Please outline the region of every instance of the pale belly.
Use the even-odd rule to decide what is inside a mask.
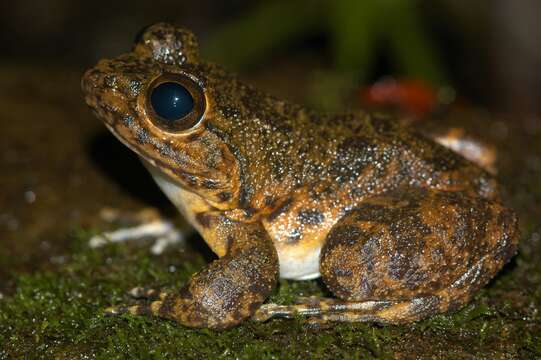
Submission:
[[[319,259],[321,247],[313,249],[307,252],[304,252],[302,256],[298,256],[288,251],[280,250],[277,246],[280,266],[280,277],[282,278],[296,280],[308,280],[317,278],[320,276],[319,267]]]
[[[269,235],[273,240],[279,257],[281,278],[296,280],[308,280],[320,277],[319,266],[320,253],[328,233],[336,220],[327,214],[326,218],[328,220],[316,226],[306,226],[300,225],[296,220],[296,210],[293,204],[292,210],[283,214],[283,218],[278,221],[270,223],[264,219],[262,223]]]
[[[279,258],[280,272],[280,278],[296,280],[306,280],[316,278],[320,276],[319,269],[319,257],[321,249],[326,232],[314,234],[301,240],[293,245],[286,243],[284,234],[290,230],[282,231],[283,229],[264,222],[264,225],[275,244]],[[199,211],[204,211],[204,201],[196,195],[183,189],[163,175],[147,162],[143,161],[157,183],[161,189],[179,210],[186,219],[204,237],[204,231],[196,221],[194,212]]]

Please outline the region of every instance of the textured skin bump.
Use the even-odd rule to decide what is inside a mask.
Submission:
[[[199,55],[199,49],[197,40],[192,32],[164,23],[159,23],[148,27],[141,35],[134,46],[134,52],[141,57],[151,57],[155,62],[167,65],[176,65],[181,66],[185,64],[198,61]]]

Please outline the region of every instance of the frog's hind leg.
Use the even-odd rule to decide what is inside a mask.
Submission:
[[[422,133],[441,145],[452,150],[481,167],[492,174],[497,173],[496,163],[497,159],[497,152],[496,147],[479,138],[467,133],[463,128],[444,128],[434,126],[426,129],[421,129]]]
[[[348,300],[312,297],[299,299],[294,305],[264,304],[253,317],[253,321],[266,321],[272,318],[292,318],[296,316],[302,316],[314,318],[319,322],[374,322],[382,324],[399,324],[419,320],[428,316],[456,309],[467,302],[470,295],[465,288],[459,291],[462,281],[473,281],[472,277],[477,276],[484,270],[483,259],[466,274],[449,287],[430,295],[421,295],[407,299],[381,300]]]
[[[299,304],[287,306],[265,305],[256,313],[255,320],[261,320],[276,316],[289,317],[295,314],[317,317],[324,321],[372,321],[382,323],[400,323],[418,320],[431,315],[459,308],[468,302],[476,291],[488,282],[515,253],[518,237],[516,217],[511,211],[496,203],[483,199],[469,197],[461,193],[451,193],[409,189],[370,199],[349,213],[331,229],[321,253],[320,272],[327,287],[341,299],[308,299]]]
[[[327,298],[305,298],[292,305],[264,304],[254,315],[252,320],[257,321],[266,321],[272,318],[292,318],[296,316],[303,316],[316,319],[320,322],[375,322],[383,324],[392,323],[398,323],[417,320],[419,318],[412,316],[422,310],[436,306],[441,302],[437,296],[423,296],[407,300],[377,300],[355,301]],[[406,318],[404,314],[411,315]]]

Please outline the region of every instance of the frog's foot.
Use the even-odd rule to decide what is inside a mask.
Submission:
[[[136,225],[129,226],[112,231],[99,234],[92,237],[89,241],[89,246],[93,248],[101,247],[109,243],[120,243],[134,240],[155,239],[155,241],[151,248],[151,253],[157,255],[161,254],[168,247],[182,242],[186,234],[176,229],[171,221],[163,219],[155,209],[145,209],[133,215],[126,215],[112,209],[106,208],[100,212],[100,216],[106,221],[112,223],[136,223]]]
[[[496,147],[478,138],[466,133],[464,129],[460,128],[450,128],[448,129],[438,129],[430,131],[425,131],[425,134],[441,145],[454,151],[481,167],[493,175],[497,173],[496,163],[497,159],[497,152]]]
[[[467,303],[473,294],[472,289],[468,287],[464,287],[464,283],[470,282],[480,286],[484,280],[481,274],[489,268],[491,259],[487,255],[481,259],[466,273],[459,278],[449,287],[436,292],[432,295],[419,296],[409,299],[387,300],[368,300],[360,301],[313,297],[301,298],[293,305],[280,305],[271,303],[262,305],[256,312],[252,318],[253,321],[263,322],[273,318],[283,318],[308,317],[313,323],[340,322],[373,322],[383,324],[398,324],[416,321],[435,314],[458,309]]]
[[[164,292],[152,289],[136,288],[130,292],[133,297],[152,300],[151,302],[130,306],[118,306],[107,309],[105,314],[112,315],[127,313],[138,315],[151,315],[176,321],[190,327],[206,327],[220,329],[231,327],[252,316],[268,296],[277,282],[279,271],[278,256],[270,238],[260,224],[243,224],[220,220],[215,224],[218,233],[226,237],[228,241],[227,253],[194,275],[186,285],[178,292]]]
[[[418,189],[404,189],[367,200],[349,213],[331,229],[321,252],[320,267],[322,278],[329,290],[343,300],[327,301],[313,305],[309,302],[287,309],[269,306],[268,313],[273,316],[299,311],[308,314],[312,312],[329,320],[344,321],[373,321],[383,323],[399,323],[415,321],[436,314],[460,308],[470,300],[477,290],[486,284],[515,253],[518,240],[517,220],[513,212],[496,203],[480,198],[472,198],[462,193],[442,192]]]
[[[383,324],[405,322],[418,319],[409,311],[405,311],[405,309],[415,308],[422,309],[438,303],[439,299],[435,296],[426,296],[424,297],[419,297],[409,300],[379,300],[351,301],[338,299],[313,297],[309,298],[304,298],[292,305],[264,304],[258,309],[252,318],[253,321],[263,322],[273,318],[280,318],[307,317],[311,320],[317,323],[334,322],[375,322]],[[404,314],[410,314],[406,318]]]

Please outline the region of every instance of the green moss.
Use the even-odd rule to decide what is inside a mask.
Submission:
[[[17,289],[14,294],[0,301],[0,358],[23,357],[27,354],[34,354],[36,358],[75,358],[94,357],[100,359],[123,358],[162,359],[177,358],[237,358],[241,359],[262,358],[321,358],[391,358],[401,355],[444,355],[448,358],[461,358],[467,354],[476,353],[489,357],[505,354],[520,357],[541,356],[541,324],[538,312],[541,295],[541,268],[523,254],[466,308],[452,315],[442,315],[408,326],[377,326],[370,324],[338,324],[316,327],[304,319],[286,320],[274,320],[263,324],[248,322],[236,328],[221,332],[188,329],[171,322],[136,316],[103,317],[103,309],[109,305],[130,301],[124,292],[136,285],[176,288],[186,281],[193,272],[204,265],[203,258],[190,251],[168,253],[159,257],[149,257],[147,249],[124,246],[111,246],[98,250],[90,250],[84,245],[89,235],[84,233],[77,236],[74,255],[55,272],[38,272],[31,275],[21,275],[16,278]],[[290,304],[297,296],[328,295],[318,281],[296,282],[282,281],[271,301]],[[527,281],[530,287],[517,291]]]

